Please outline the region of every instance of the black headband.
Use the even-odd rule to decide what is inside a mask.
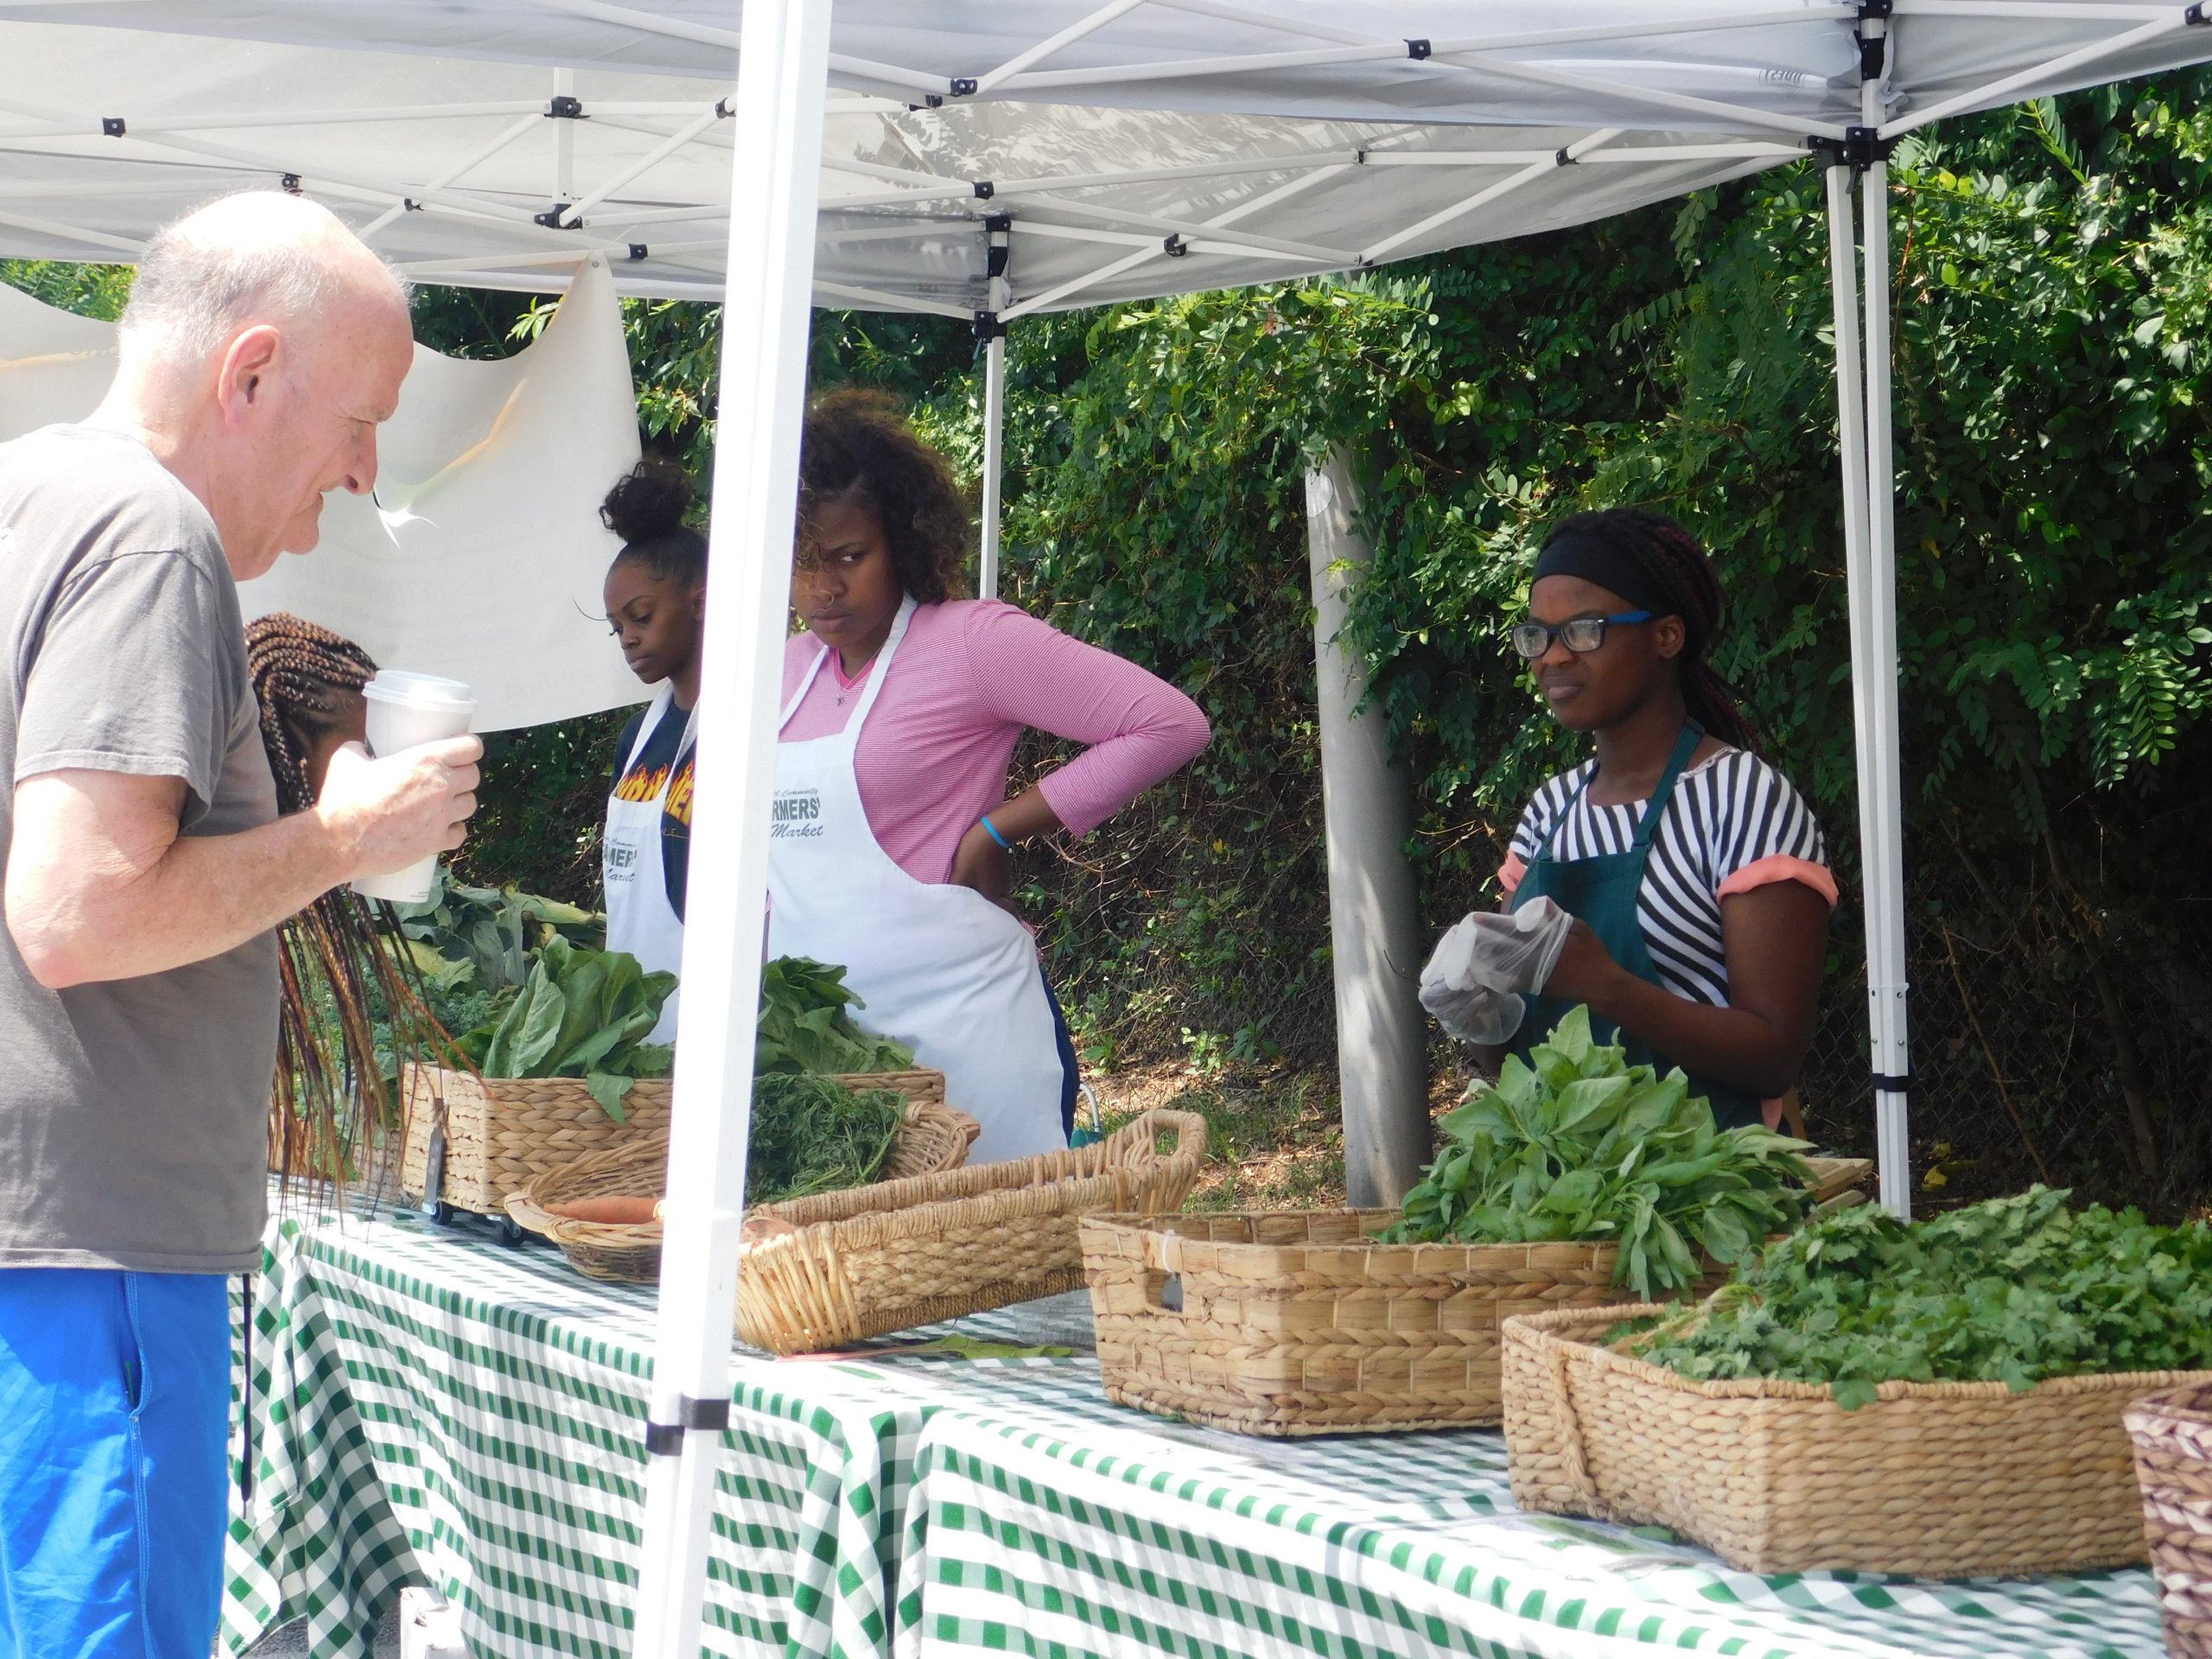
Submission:
[[[1669,601],[1661,586],[1633,557],[1597,537],[1569,531],[1543,547],[1532,581],[1556,575],[1577,577],[1616,593],[1633,608],[1649,610],[1656,614],[1679,614],[1679,607]]]

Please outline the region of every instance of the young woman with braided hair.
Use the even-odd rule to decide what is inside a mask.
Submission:
[[[439,1036],[402,966],[381,943],[376,904],[342,887],[324,893],[279,929],[281,1001],[278,1051],[270,1119],[270,1166],[281,1173],[336,1180],[358,1166],[364,1140],[397,1128],[397,1109],[382,1077],[372,1020],[378,1007],[386,1012],[397,1053],[436,1053]],[[332,756],[340,746],[365,736],[366,709],[361,690],[378,666],[360,647],[323,627],[280,612],[246,624],[248,666],[280,816],[307,810],[317,800]]]
[[[1509,911],[1546,895],[1577,918],[1540,995],[1532,998],[1513,1046],[1525,1056],[1573,1005],[1587,1004],[1599,1040],[1624,1042],[1631,1061],[1682,1066],[1723,1127],[1761,1122],[1763,1101],[1793,1086],[1808,1046],[1835,886],[1817,822],[1789,782],[1759,755],[1757,734],[1706,655],[1723,615],[1722,588],[1704,550],[1682,526],[1656,512],[1618,509],[1570,516],[1548,534],[1530,589],[1529,618],[1512,629],[1512,643],[1560,724],[1594,735],[1595,758],[1543,785],[1524,812],[1500,877]]]

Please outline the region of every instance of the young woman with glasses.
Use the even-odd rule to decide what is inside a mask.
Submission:
[[[1808,1046],[1835,888],[1818,823],[1790,782],[1760,756],[1756,734],[1705,655],[1722,615],[1722,590],[1706,553],[1683,527],[1656,513],[1618,509],[1573,515],[1552,530],[1538,559],[1527,618],[1510,634],[1552,713],[1568,729],[1594,735],[1595,758],[1546,782],[1524,811],[1500,876],[1509,911],[1544,894],[1578,919],[1541,995],[1533,996],[1511,1048],[1525,1056],[1573,1005],[1587,1004],[1599,1039],[1625,1044],[1630,1062],[1682,1067],[1724,1127],[1762,1121],[1762,1102],[1792,1087]]]

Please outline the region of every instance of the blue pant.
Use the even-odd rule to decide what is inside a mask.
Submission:
[[[226,1281],[222,1275],[145,1274],[112,1270],[0,1268],[0,1659],[207,1659],[217,1628],[226,1522],[231,1338]]]

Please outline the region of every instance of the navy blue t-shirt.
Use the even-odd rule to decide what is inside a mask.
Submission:
[[[614,750],[617,772],[610,779],[609,794],[617,799],[648,803],[667,787],[660,822],[664,890],[670,905],[679,919],[684,918],[696,748],[682,748],[690,714],[671,702],[648,741],[626,767],[622,762],[637,740],[646,710],[642,710],[626,724]]]

